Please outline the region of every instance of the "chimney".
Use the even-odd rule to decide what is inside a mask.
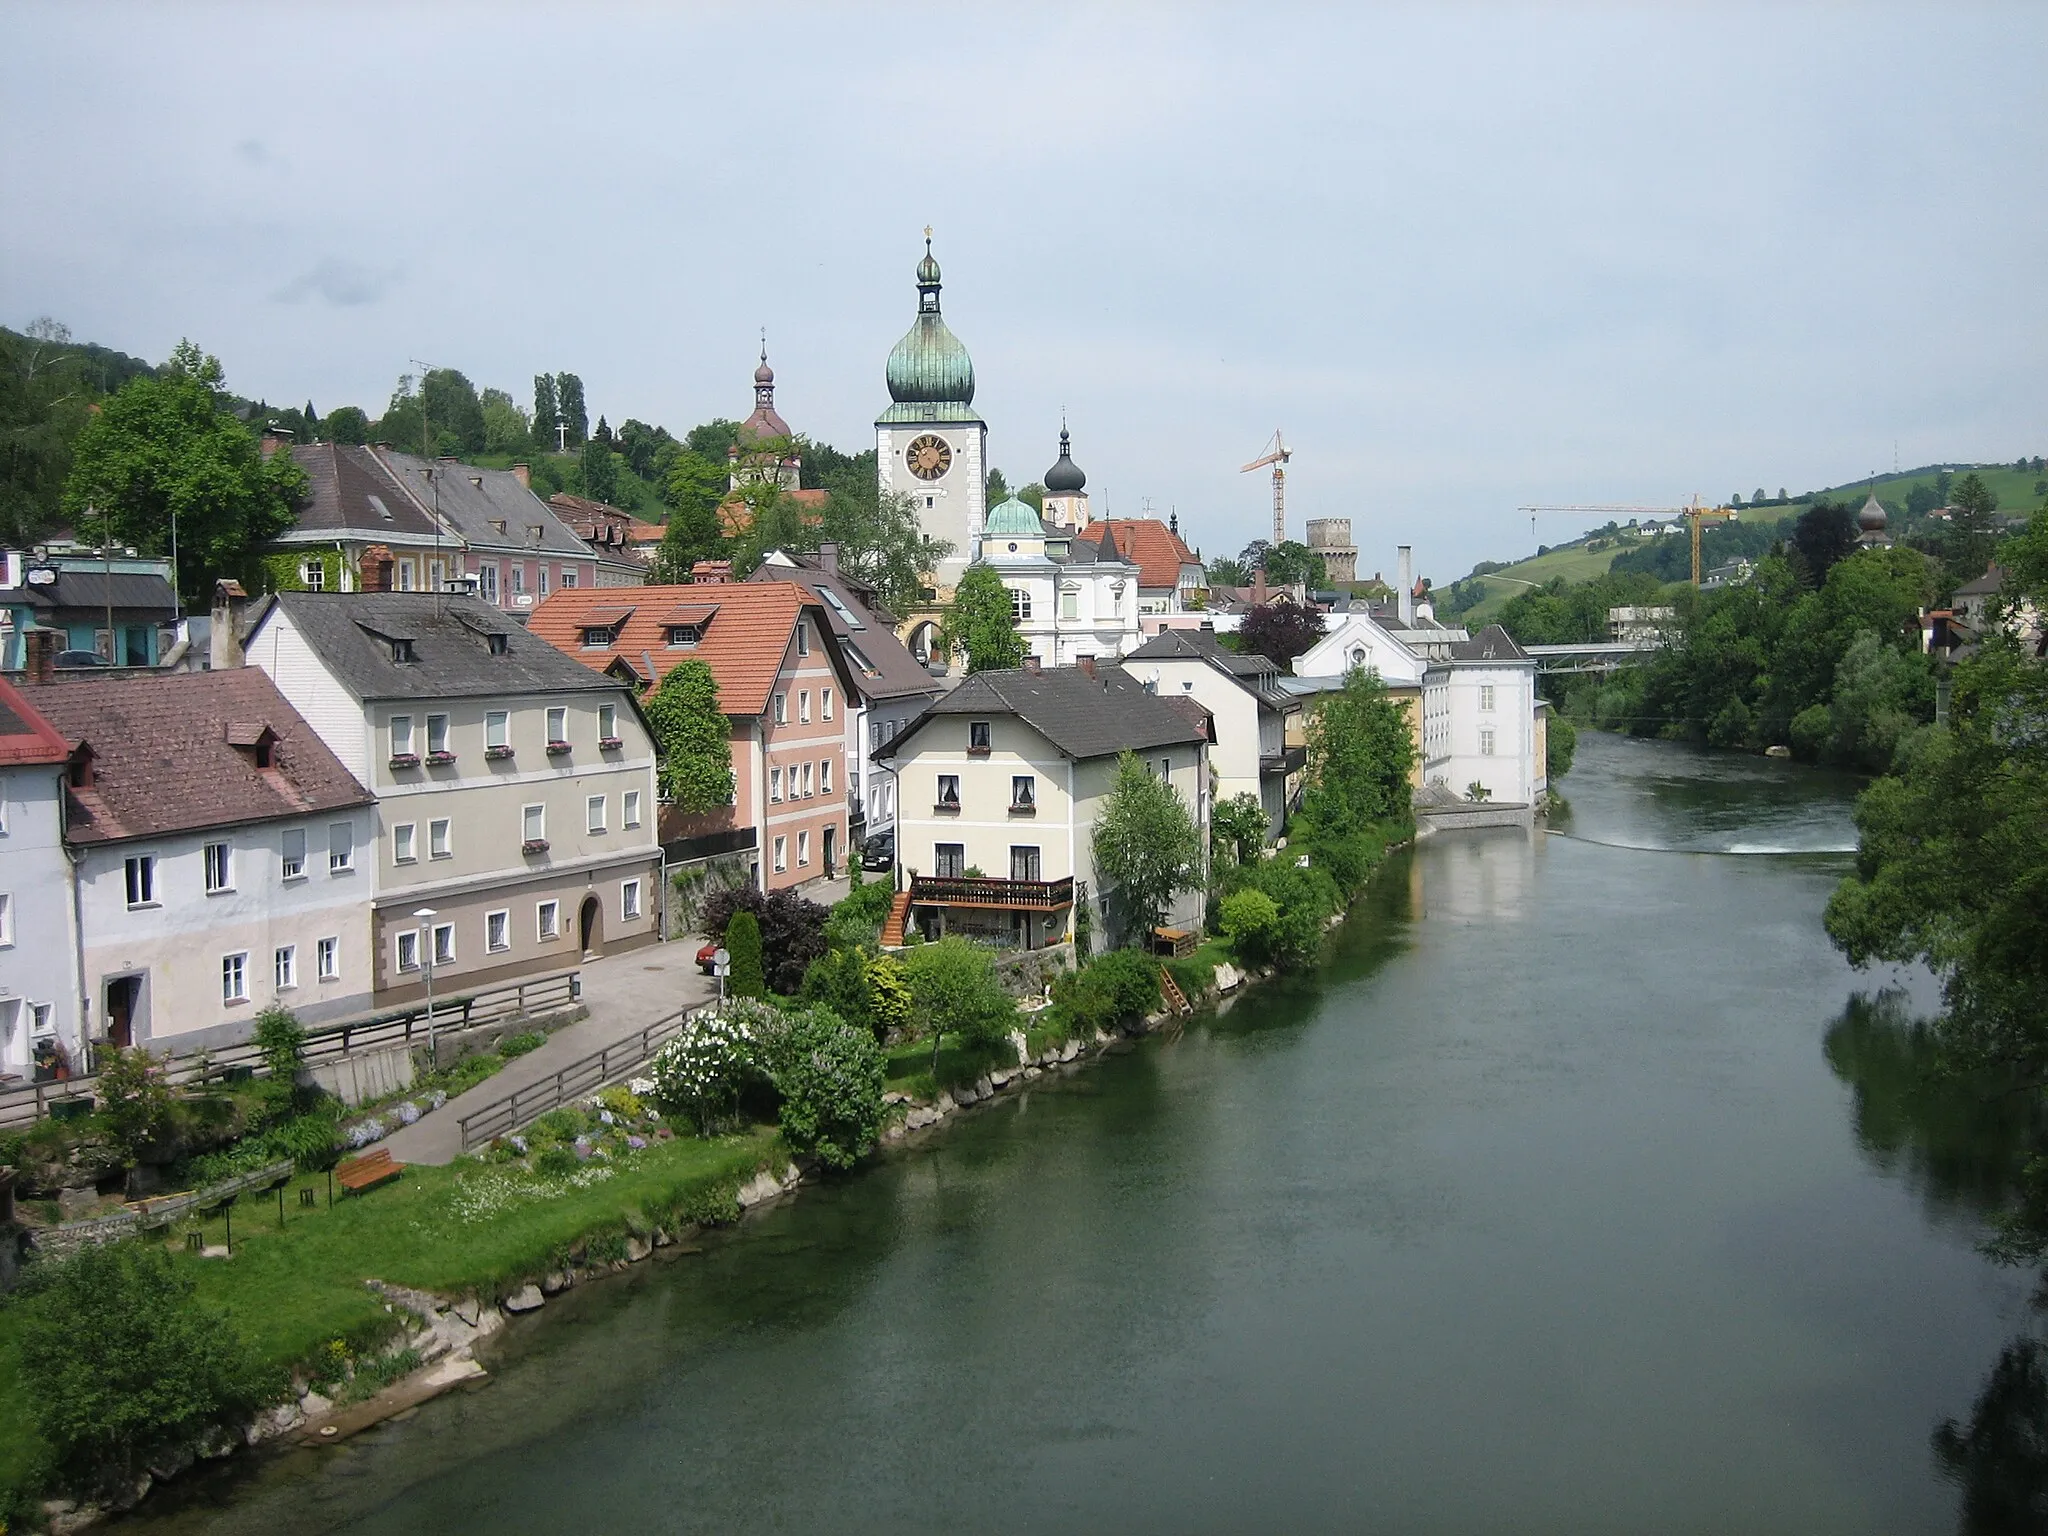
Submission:
[[[58,641],[58,631],[37,625],[26,632],[26,680],[36,684],[48,684],[54,681],[54,662]]]
[[[817,557],[819,566],[825,572],[837,574],[839,570],[839,556],[840,546],[838,542],[829,540],[820,542]]]
[[[1023,670],[1027,675],[1036,676],[1041,673],[1041,659],[1035,655],[1029,655],[1024,659]]]
[[[1084,655],[1077,658],[1076,665],[1085,676],[1092,680],[1096,679],[1097,675],[1096,658],[1092,655]]]
[[[209,667],[216,671],[232,670],[244,666],[243,625],[247,595],[240,583],[232,579],[220,579],[215,584],[209,632]]]
[[[1402,545],[1398,547],[1399,591],[1399,620],[1403,628],[1412,627],[1414,619],[1413,566],[1411,546]]]
[[[531,490],[531,477],[530,464],[523,462],[515,462],[512,466],[512,471],[523,488]]]
[[[271,424],[265,427],[260,442],[260,450],[263,457],[267,459],[277,452],[290,446],[293,436],[291,430]]]
[[[1251,591],[1253,605],[1263,605],[1268,599],[1264,568],[1260,566],[1255,572]]]
[[[393,575],[395,562],[389,548],[376,544],[366,549],[361,557],[360,566],[363,590],[367,592],[388,592],[393,590]]]

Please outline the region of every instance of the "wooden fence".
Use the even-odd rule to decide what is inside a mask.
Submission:
[[[240,1194],[252,1190],[268,1190],[291,1177],[296,1164],[288,1158],[199,1191],[181,1193],[132,1202],[115,1214],[41,1230],[35,1239],[38,1250],[63,1255],[82,1247],[125,1238],[141,1231],[162,1227],[193,1211],[207,1211]]]
[[[575,1006],[581,991],[580,971],[571,971],[434,1001],[435,1035],[455,1035],[522,1017],[541,1016]],[[304,1058],[309,1064],[366,1050],[427,1042],[427,1010],[423,1003],[416,1008],[357,1021],[309,1029]],[[17,1086],[0,1092],[0,1130],[29,1125],[72,1104],[87,1113],[95,1101],[95,1076]],[[269,1072],[261,1052],[252,1043],[167,1059],[164,1074],[169,1086],[179,1087],[236,1074],[260,1076]]]
[[[461,1149],[466,1150],[519,1129],[554,1107],[588,1095],[618,1079],[653,1056],[659,1048],[682,1029],[702,1004],[670,1014],[633,1034],[584,1057],[490,1105],[457,1119]]]

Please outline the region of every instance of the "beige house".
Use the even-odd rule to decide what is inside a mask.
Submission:
[[[1248,793],[1260,801],[1269,822],[1268,842],[1278,837],[1298,795],[1306,758],[1301,700],[1283,689],[1279,666],[1261,654],[1225,652],[1210,631],[1164,630],[1124,659],[1125,670],[1161,698],[1191,697],[1214,717],[1216,740],[1212,753],[1213,793],[1223,801]]]
[[[485,602],[433,593],[279,594],[256,610],[244,646],[247,663],[267,672],[344,765],[377,796],[374,848],[363,855],[374,871],[370,936],[379,1004],[410,1000],[424,992],[429,964],[438,989],[473,989],[526,974],[571,968],[583,957],[655,941],[661,900],[653,741],[628,688],[571,660]]]
[[[1114,783],[1120,753],[1129,750],[1174,787],[1195,817],[1205,851],[1208,843],[1210,717],[1191,701],[1162,699],[1120,668],[1085,663],[1074,668],[982,672],[971,676],[910,724],[883,755],[895,769],[899,790],[896,850],[898,887],[911,895],[906,920],[929,938],[957,932],[1023,949],[1058,943],[1072,937],[1077,906],[1089,907],[1093,948],[1117,941],[1125,921],[1113,890],[1103,892],[1093,856],[1094,827]],[[1199,927],[1203,894],[1196,889],[1177,900],[1168,920],[1180,926]]]

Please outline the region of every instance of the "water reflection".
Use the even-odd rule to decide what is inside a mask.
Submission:
[[[1477,923],[1520,923],[1532,916],[1536,855],[1542,842],[1524,830],[1506,828],[1443,836],[1427,864],[1417,859],[1412,867],[1414,909],[1432,918]]]
[[[1959,1528],[1966,1536],[2033,1536],[2048,1529],[2048,1346],[2036,1338],[2016,1338],[2002,1352],[1974,1406],[1967,1430],[1948,1420],[1932,1435],[1935,1457],[1945,1476],[1959,1488],[1962,1499]]]

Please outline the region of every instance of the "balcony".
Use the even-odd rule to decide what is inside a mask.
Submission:
[[[1301,770],[1306,764],[1306,748],[1302,746],[1289,746],[1273,752],[1261,752],[1260,767],[1262,773],[1293,773]]]
[[[956,907],[973,907],[1031,911],[1055,911],[1073,905],[1073,881],[1071,877],[1053,881],[1032,881],[977,877],[914,876],[911,881],[911,903]]]

